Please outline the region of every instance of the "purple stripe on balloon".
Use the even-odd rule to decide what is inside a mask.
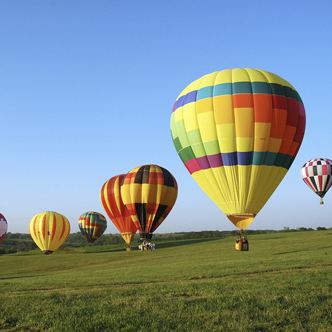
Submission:
[[[173,106],[172,113],[176,110],[177,102],[178,101],[176,101]]]
[[[214,154],[216,155],[207,156],[209,161],[210,166],[213,167],[220,167],[224,165],[223,162],[222,157],[221,159],[221,154]]]
[[[210,164],[207,156],[205,156],[197,158],[197,160],[199,164],[201,167],[201,169],[207,169],[211,167],[211,165]]]
[[[185,165],[189,172],[192,174],[198,171],[207,169],[212,168],[216,168],[224,166],[251,165],[253,161],[253,152],[251,151],[249,152],[242,152],[224,153],[196,158],[190,160],[185,163]]]

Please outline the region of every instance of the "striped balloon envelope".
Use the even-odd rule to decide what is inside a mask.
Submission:
[[[80,217],[78,222],[79,228],[82,234],[86,239],[89,243],[93,243],[96,240],[103,234],[107,227],[107,222],[105,217],[101,214],[96,212],[91,211],[89,212],[83,213]]]
[[[320,203],[323,204],[323,198],[332,185],[332,160],[325,158],[315,158],[305,163],[301,169],[301,175],[303,180],[309,187],[311,189],[321,198]]]
[[[34,216],[31,220],[29,224],[29,231],[32,238],[38,247],[47,255],[51,254],[63,244],[67,238],[70,232],[70,224],[67,218],[59,213],[53,212],[43,212]]]
[[[8,225],[5,217],[0,213],[0,243],[2,242],[5,237],[7,233]]]
[[[174,145],[184,165],[203,190],[227,216],[234,225],[241,229],[247,228],[273,193],[289,169],[301,145],[305,129],[305,110],[301,98],[292,85],[277,75],[261,70],[236,68],[219,71],[204,76],[187,86],[176,99],[171,116],[171,132]]]
[[[123,179],[121,187],[121,193],[122,199],[137,229],[140,233],[141,239],[151,239],[153,233],[160,225],[168,215],[176,202],[178,190],[177,182],[171,173],[164,168],[156,165],[144,165],[132,169]]]
[[[132,239],[137,231],[136,225],[135,225],[130,216],[128,211],[123,203],[121,196],[121,184],[126,174],[120,174],[122,175],[115,176],[106,181],[102,187],[100,194],[101,203],[104,209],[108,216],[116,227],[120,232],[125,242],[130,245]]]

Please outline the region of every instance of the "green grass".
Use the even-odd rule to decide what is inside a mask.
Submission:
[[[60,250],[48,257],[39,251],[17,254],[8,254],[0,257],[1,268],[0,273],[1,303],[0,308],[0,330],[11,331],[184,331],[331,331],[332,321],[332,230],[322,231],[275,233],[249,236],[250,252],[237,252],[234,248],[235,238],[200,240],[169,241],[158,244],[155,252],[134,250],[126,253],[123,245]]]

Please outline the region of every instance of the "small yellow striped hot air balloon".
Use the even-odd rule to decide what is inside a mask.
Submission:
[[[132,220],[122,200],[120,190],[122,181],[126,174],[120,174],[122,175],[115,176],[106,181],[102,187],[100,194],[100,199],[103,207],[108,216],[116,227],[120,232],[125,242],[130,246],[132,239],[137,231],[136,226]]]
[[[171,173],[166,169],[156,165],[144,165],[132,169],[124,178],[121,187],[121,197],[128,211],[140,234],[142,240],[152,238],[152,234],[161,224],[170,212],[176,202],[178,191],[177,182]]]
[[[67,218],[59,213],[53,212],[47,211],[49,212],[43,212],[36,215],[32,218],[29,224],[29,231],[32,238],[36,244],[46,255],[50,255],[64,243],[68,236],[70,232],[70,224]]]

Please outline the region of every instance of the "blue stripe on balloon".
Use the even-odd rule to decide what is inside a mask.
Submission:
[[[272,84],[265,82],[236,82],[234,83],[224,83],[206,87],[196,90],[190,92],[185,95],[181,96],[178,100],[175,109],[176,109],[190,103],[198,100],[220,96],[224,95],[237,94],[257,93],[270,94],[276,94],[280,95],[282,91],[286,88],[279,84],[274,83]],[[290,88],[286,90],[290,96],[294,98],[296,92]]]
[[[235,152],[231,153],[221,153],[222,157],[223,165],[226,166],[234,166],[238,164],[237,157],[237,153]]]
[[[239,165],[251,165],[252,163],[253,150],[249,152],[237,152],[238,164]]]
[[[184,105],[192,102],[195,102],[197,98],[197,90],[195,90],[190,92],[185,95]]]
[[[226,153],[222,153],[222,159],[224,166],[230,166],[241,165],[243,166],[252,164],[252,158],[253,152],[251,151],[249,152],[240,152]]]
[[[262,165],[284,167],[283,168],[289,169],[294,159],[294,157],[288,155],[268,152],[263,153],[251,151],[249,152],[243,152],[221,153],[221,154],[190,159],[191,160],[196,159],[201,169],[197,169],[192,172],[193,173],[202,169],[208,169],[210,168],[226,166],[238,166],[236,165],[246,166],[250,165],[261,166]],[[274,156],[272,159],[272,154]]]
[[[197,94],[197,90],[195,90],[190,92],[185,95],[181,96],[176,103],[176,105],[174,110],[176,110],[176,109],[192,102],[195,102],[196,100]]]
[[[252,85],[252,93],[257,93],[272,94],[271,88],[269,83],[265,82],[254,82],[250,85]]]
[[[209,87],[205,87],[198,90],[197,95],[197,100],[199,100],[213,97],[213,94],[214,86],[207,86]]]
[[[214,96],[228,95],[232,94],[232,83],[225,83],[221,84],[215,85],[214,92]]]
[[[266,153],[267,152],[253,152],[252,163],[254,165],[263,165],[265,161]]]
[[[175,109],[176,109],[183,106],[184,104],[185,96],[181,96],[177,101]]]
[[[247,94],[251,94],[252,92],[251,82],[236,82],[234,83],[233,84],[233,94],[242,94],[246,93]]]

